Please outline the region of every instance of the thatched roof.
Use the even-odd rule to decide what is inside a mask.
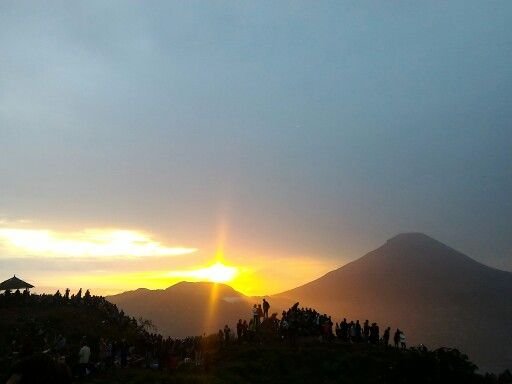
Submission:
[[[1,283],[0,284],[0,291],[5,290],[13,290],[29,288],[33,288],[33,285],[30,284],[18,278],[14,275],[15,276],[11,278],[6,280]]]

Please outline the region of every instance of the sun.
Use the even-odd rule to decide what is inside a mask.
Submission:
[[[226,283],[231,281],[238,275],[239,271],[237,267],[223,265],[225,264],[219,261],[214,264],[208,267],[194,270],[184,271],[173,271],[166,274],[168,277],[191,278],[198,281],[207,281],[217,283]]]
[[[226,266],[220,262],[218,262],[213,265],[207,268],[206,268],[201,271],[208,280],[212,282],[221,283],[228,282],[232,280],[238,274],[237,268],[231,267]]]
[[[194,271],[194,275],[198,278],[204,279],[212,282],[219,283],[223,283],[231,281],[238,273],[237,268],[224,265],[220,262],[216,262],[216,263],[206,268],[201,269]]]

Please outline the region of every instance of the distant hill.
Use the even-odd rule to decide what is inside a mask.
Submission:
[[[260,299],[250,298],[224,284],[219,284],[203,282],[199,283],[182,282],[163,290],[156,290],[140,289],[106,297],[110,301],[116,304],[130,315],[150,319],[157,327],[159,332],[176,337],[182,337],[216,332],[227,323],[232,327],[240,319],[251,319],[252,307],[255,303],[261,303]]]
[[[430,347],[455,346],[464,351],[484,370],[498,371],[512,367],[512,273],[490,268],[447,246],[423,234],[417,233],[405,233],[388,240],[384,245],[360,258],[305,285],[277,295],[276,299],[301,302],[302,306],[311,306],[336,316],[336,322],[340,317],[376,321],[382,326],[400,327],[404,329],[410,344],[425,343]]]

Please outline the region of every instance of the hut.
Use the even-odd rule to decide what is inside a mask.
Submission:
[[[1,283],[0,284],[0,291],[5,291],[9,290],[10,291],[28,289],[33,288],[33,285],[30,284],[18,278],[15,275],[11,278],[6,280]]]

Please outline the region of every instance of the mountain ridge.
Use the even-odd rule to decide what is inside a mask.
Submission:
[[[425,343],[430,347],[456,346],[467,352],[483,368],[493,371],[498,371],[512,367],[512,347],[503,342],[512,338],[512,325],[506,322],[512,317],[512,304],[508,298],[512,296],[512,273],[487,266],[425,234],[414,232],[398,234],[373,251],[304,285],[270,296],[271,312],[287,308],[296,301],[303,307],[312,307],[322,312],[332,315],[335,323],[342,318],[377,321],[382,328],[389,326],[404,329],[409,342],[413,344]],[[178,336],[185,331],[194,334],[215,330],[227,323],[233,326],[239,318],[250,320],[252,304],[260,302],[260,298],[246,296],[225,285],[218,289],[219,296],[213,300],[208,293],[213,285],[193,283],[179,283],[150,296],[136,300],[127,296],[118,295],[111,300],[129,312],[140,314],[147,318],[157,317],[165,327],[164,332]],[[236,292],[240,300],[228,303],[222,300],[223,292]],[[205,323],[191,320],[211,317],[213,326],[204,330]],[[181,319],[187,311],[194,315]],[[196,290],[203,291],[200,295],[189,293]],[[179,297],[177,291],[188,298]],[[156,303],[152,308],[151,299]]]
[[[455,345],[468,352],[482,366],[494,370],[512,366],[512,348],[499,340],[512,338],[512,325],[505,323],[512,315],[512,304],[507,298],[512,296],[512,273],[487,266],[452,248],[424,234],[408,233],[395,236],[379,247],[354,261],[302,286],[277,294],[277,298],[301,301],[306,306],[314,305],[323,311],[330,313],[341,313],[344,317],[356,319],[371,318],[381,324],[387,324],[405,329],[409,340],[416,344],[425,343],[431,346]]]

